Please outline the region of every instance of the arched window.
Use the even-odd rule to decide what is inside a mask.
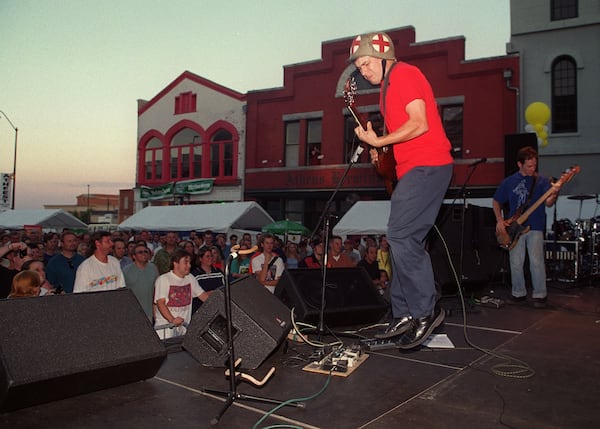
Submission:
[[[224,129],[218,129],[211,138],[210,147],[210,152],[209,167],[210,177],[218,178],[231,177],[233,176],[234,159],[234,145],[232,133]]]
[[[196,131],[189,128],[184,128],[172,137],[170,148],[170,159],[169,163],[170,169],[170,179],[180,179],[182,180],[201,177],[202,155],[202,143],[201,138]]]
[[[558,133],[577,132],[577,87],[576,64],[573,58],[569,56],[560,56],[553,61],[552,66],[552,133]]]
[[[163,144],[160,139],[153,137],[147,143],[145,147],[144,158],[144,176],[146,180],[162,180],[163,156]]]

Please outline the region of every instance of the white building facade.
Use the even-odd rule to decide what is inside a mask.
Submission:
[[[134,213],[149,205],[175,205],[243,201],[243,179],[245,152],[245,95],[186,71],[149,101],[138,100],[137,158],[136,167],[136,186],[134,190]]]
[[[547,144],[538,145],[541,174],[559,176],[568,166],[577,165],[581,166],[581,173],[575,177],[564,191],[569,194],[597,194],[600,190],[600,100],[600,0],[511,0],[511,38],[507,46],[507,53],[518,53],[521,61],[520,114],[520,132],[524,132],[527,124],[524,116],[527,106],[534,102],[541,102],[550,107],[551,117],[547,124],[548,133]]]

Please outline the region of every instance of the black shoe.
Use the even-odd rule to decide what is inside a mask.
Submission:
[[[404,333],[409,329],[411,325],[412,318],[410,315],[399,318],[394,318],[388,325],[385,331],[376,334],[373,336],[377,339],[386,339],[398,336]]]
[[[400,349],[411,349],[420,346],[433,332],[435,328],[441,325],[445,318],[445,310],[437,306],[434,311],[434,315],[415,319],[413,319],[410,329],[402,336],[397,344]]]
[[[520,304],[525,303],[527,298],[526,296],[516,297],[515,296],[511,294],[509,302],[513,303],[514,304]]]
[[[533,307],[539,309],[546,308],[546,306],[547,298],[545,297],[543,298],[533,298]]]

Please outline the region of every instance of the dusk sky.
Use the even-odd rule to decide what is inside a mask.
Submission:
[[[137,118],[137,99],[150,99],[186,70],[240,92],[282,86],[283,66],[320,59],[322,42],[349,37],[369,31],[389,29],[411,25],[415,27],[417,42],[460,36],[466,37],[466,58],[471,59],[503,55],[510,36],[509,4],[508,0],[382,0],[367,3],[336,0],[308,0],[302,1],[270,0],[210,2],[202,0],[0,0],[0,108],[18,129],[16,209],[42,208],[44,204],[75,204],[75,196],[87,193],[88,183],[91,193],[114,193],[134,186]],[[0,115],[0,172],[11,173],[13,167],[14,131],[4,116]]]

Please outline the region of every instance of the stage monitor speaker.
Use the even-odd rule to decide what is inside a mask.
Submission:
[[[0,410],[8,411],[146,379],[155,376],[165,358],[167,352],[133,293],[128,289],[110,291],[0,300],[0,324],[2,331],[0,338]]]
[[[469,204],[466,210],[463,204],[444,204],[441,208],[436,223],[446,243],[457,276],[461,276],[461,284],[483,284],[492,280],[495,274],[501,271],[504,267],[504,251],[499,247],[495,235],[496,220],[492,209]],[[446,250],[436,231],[432,230],[428,238],[428,247],[432,262],[436,284],[443,289],[456,292],[456,281],[447,256]],[[462,218],[464,212],[464,235],[461,241],[461,235],[463,229]],[[461,256],[461,243],[462,241],[462,259]]]
[[[379,293],[365,269],[357,267],[355,268],[331,268],[326,271],[324,321],[329,326],[349,326],[379,322],[388,310],[389,306]],[[319,323],[322,298],[323,275],[321,269],[298,268],[285,271],[278,284],[275,292],[290,308],[294,308],[296,320],[314,324]]]
[[[505,178],[514,173],[518,170],[517,161],[517,155],[519,150],[524,147],[529,146],[533,147],[537,152],[538,148],[537,137],[536,133],[525,133],[521,134],[517,134],[505,135],[505,154],[504,158]]]
[[[233,338],[235,357],[242,359],[241,368],[256,369],[283,342],[291,328],[290,312],[287,307],[252,276],[248,276],[231,283]],[[206,366],[221,367],[228,367],[228,340],[224,290],[218,289],[210,296],[193,316],[183,341],[183,346],[197,361]]]

